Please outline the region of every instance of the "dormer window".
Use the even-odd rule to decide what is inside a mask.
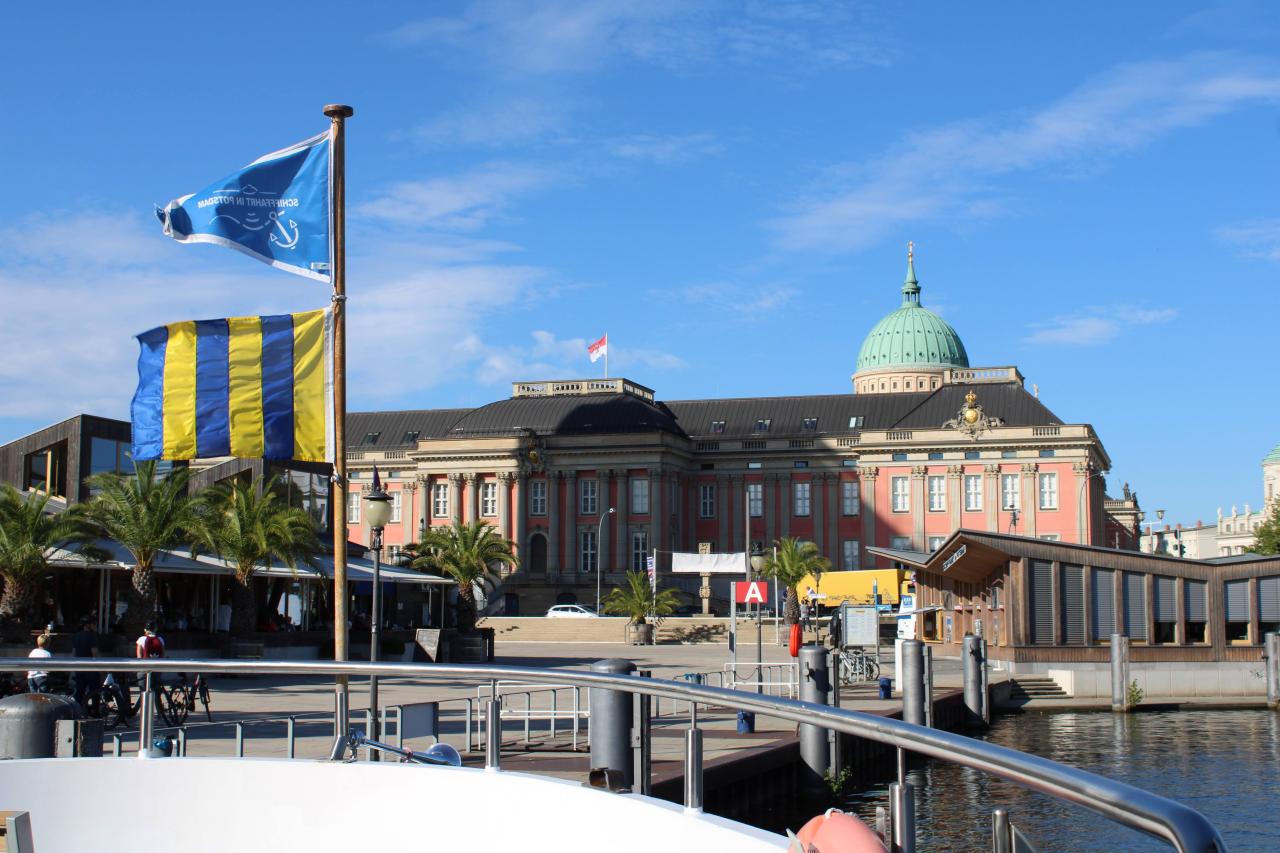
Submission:
[[[771,419],[765,418],[757,420],[753,429],[753,432],[760,433],[768,432],[771,424]]]
[[[714,434],[724,434],[726,421],[721,420],[717,421],[712,421],[709,429],[709,433]]]
[[[366,434],[362,443],[364,445],[368,446],[377,444],[381,434],[380,432],[371,432]]]
[[[864,416],[850,416],[848,423],[848,429],[861,429],[864,424]]]
[[[816,431],[818,424],[818,418],[803,418],[802,420],[801,427],[802,431]]]
[[[416,444],[421,431],[415,430],[410,430],[405,433],[402,444]]]

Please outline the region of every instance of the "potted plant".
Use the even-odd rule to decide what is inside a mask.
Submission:
[[[627,572],[625,585],[611,589],[603,604],[605,614],[626,616],[629,620],[628,628],[633,644],[653,644],[657,625],[662,618],[674,612],[679,603],[678,595],[675,590],[668,588],[658,590],[651,585],[648,574],[642,571]]]

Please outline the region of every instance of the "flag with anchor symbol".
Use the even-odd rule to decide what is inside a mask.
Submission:
[[[327,131],[297,144],[266,155],[195,193],[179,198],[156,210],[165,234],[183,243],[210,243],[232,248],[280,269],[321,281],[330,282],[331,238],[330,224],[331,160],[331,133]]]

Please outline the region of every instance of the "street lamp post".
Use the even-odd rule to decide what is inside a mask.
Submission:
[[[1157,553],[1157,547],[1155,535],[1155,530],[1156,522],[1148,522],[1148,532],[1150,549],[1149,553],[1153,554]],[[1157,522],[1162,522],[1165,514],[1165,509],[1156,509]]]
[[[1082,480],[1078,492],[1077,508],[1078,518],[1078,540],[1080,544],[1084,544],[1085,540],[1085,531],[1084,527],[1085,519],[1085,514],[1083,502],[1083,492],[1088,483],[1094,478],[1100,478],[1104,476],[1104,472],[1100,471],[1088,472]]]
[[[392,514],[392,497],[383,490],[378,472],[375,466],[371,491],[364,496],[366,507],[366,517],[371,529],[370,543],[373,556],[373,571],[371,605],[371,635],[370,662],[376,662],[379,656],[381,625],[381,603],[380,554],[384,529]],[[381,736],[379,715],[378,684],[377,675],[370,676],[369,689],[369,699],[371,718],[370,739],[378,740]],[[370,750],[370,760],[379,761],[378,751]]]
[[[601,512],[598,523],[596,546],[596,559],[597,589],[595,611],[598,615],[601,611],[601,578],[603,566],[602,561],[601,543],[602,539],[602,529],[605,518],[610,515],[613,515],[616,511],[615,507],[610,507],[605,511]]]
[[[757,647],[756,693],[763,693],[762,676],[762,620],[761,605],[757,601],[756,607]],[[750,563],[753,574],[753,579],[758,580],[765,565],[766,560],[762,543],[756,540],[753,544],[750,556]],[[773,606],[777,607],[779,603],[775,602]]]

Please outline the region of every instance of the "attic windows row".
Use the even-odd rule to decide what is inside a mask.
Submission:
[[[819,421],[818,417],[806,417],[801,419],[800,430],[807,432],[817,432]],[[753,433],[765,433],[771,431],[772,418],[761,418],[756,420],[752,429]],[[708,430],[708,434],[724,434],[726,426],[726,421],[720,420],[712,420]],[[850,417],[849,428],[861,428],[863,420],[861,416]]]

